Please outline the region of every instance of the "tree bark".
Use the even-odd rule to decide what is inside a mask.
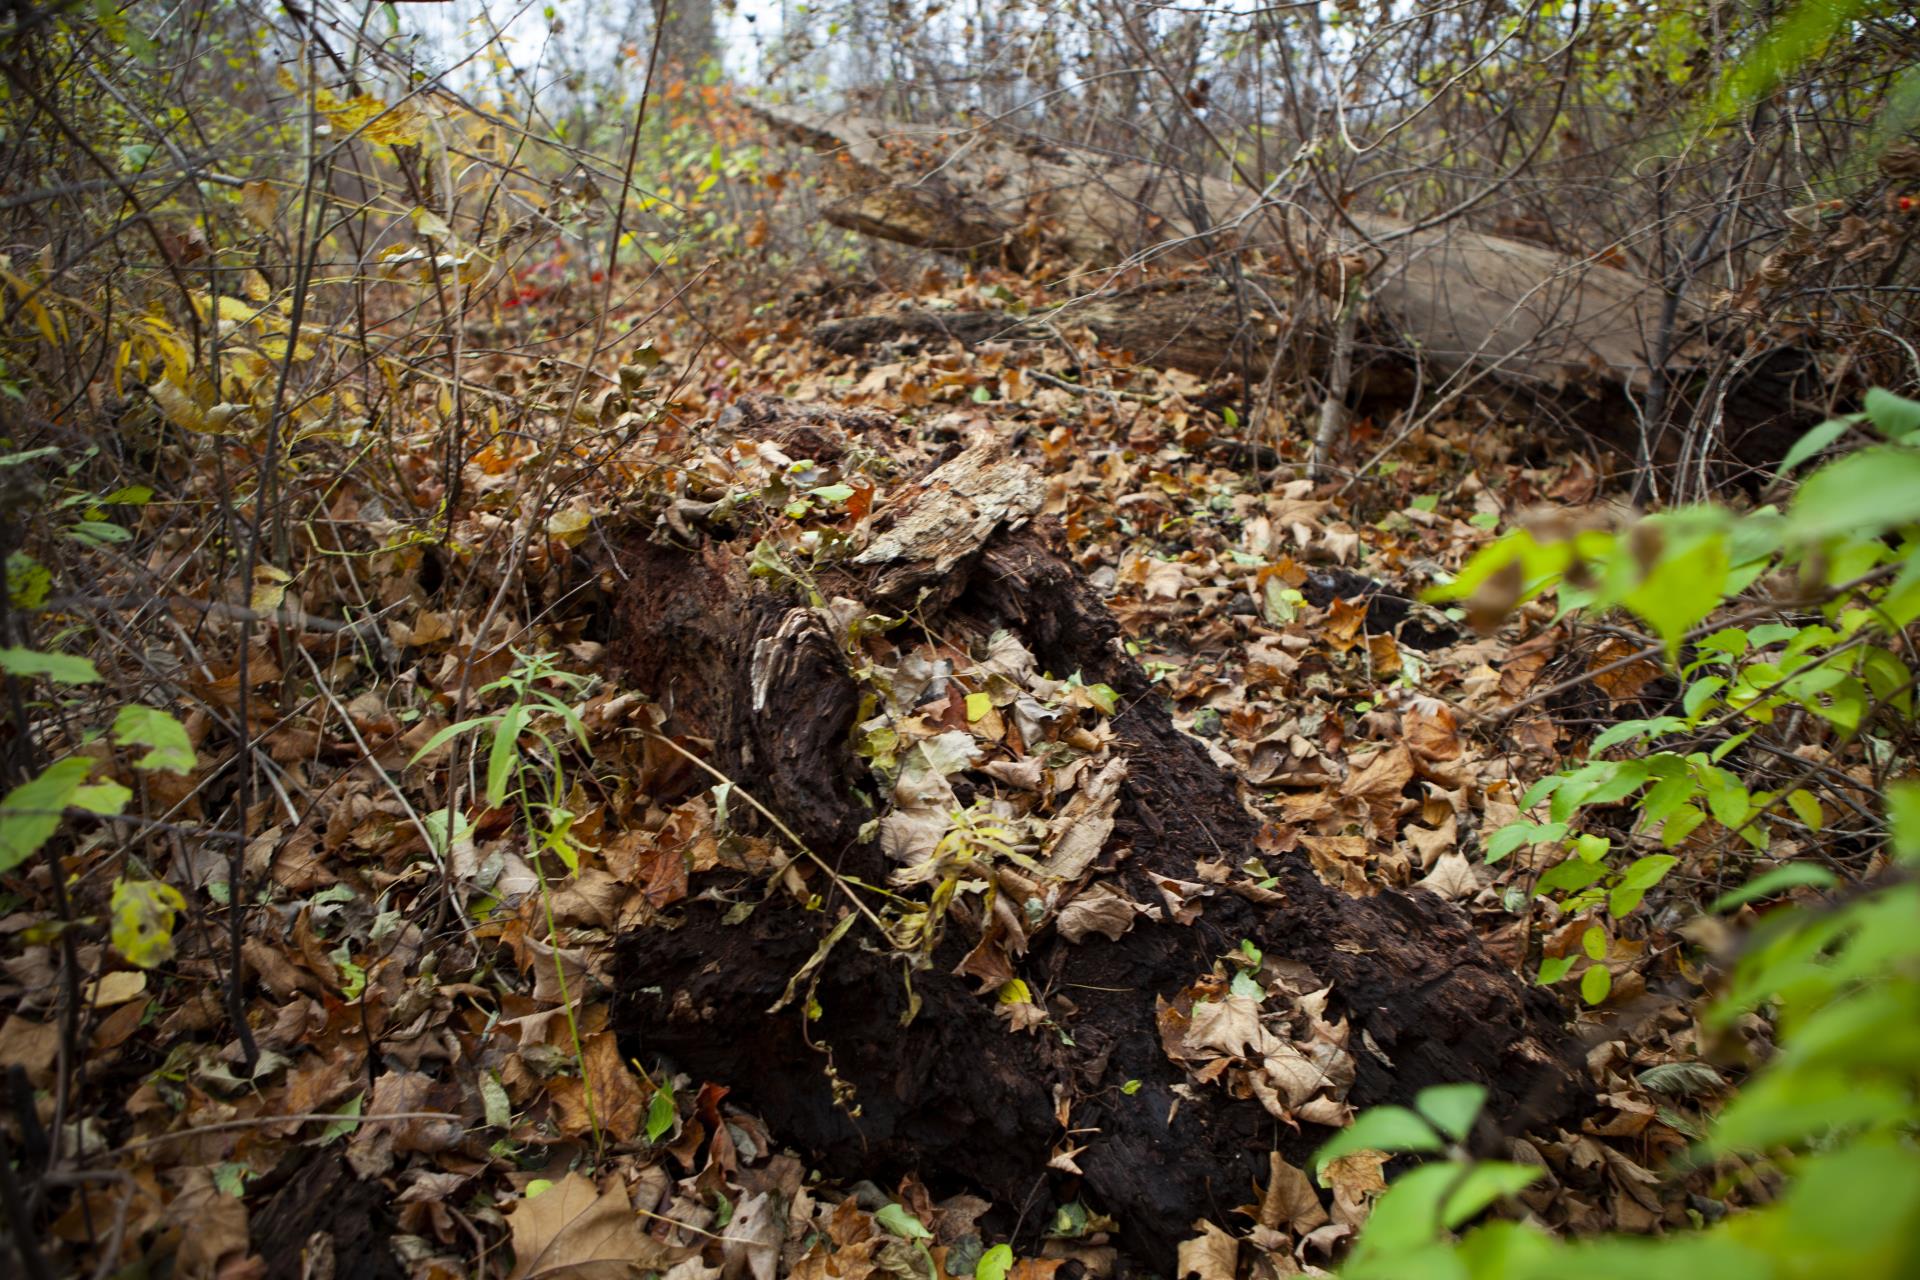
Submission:
[[[1260,1101],[1192,1083],[1163,1047],[1161,1008],[1244,941],[1300,965],[1333,994],[1325,1018],[1349,1020],[1355,1107],[1406,1100],[1431,1083],[1475,1081],[1492,1091],[1488,1113],[1509,1127],[1566,1115],[1576,1104],[1577,1058],[1555,999],[1490,960],[1457,910],[1423,890],[1352,899],[1326,886],[1299,854],[1267,856],[1272,892],[1220,872],[1255,855],[1260,824],[1198,743],[1176,729],[1160,694],[1126,652],[1118,624],[1080,580],[1037,511],[1042,482],[1017,462],[972,448],[924,478],[857,558],[816,572],[819,591],[914,621],[953,644],[1006,628],[1050,671],[1113,687],[1115,753],[1127,762],[1117,810],[1092,874],[1139,904],[1161,903],[1160,877],[1206,887],[1188,924],[1167,911],[1112,940],[1036,931],[1019,969],[1054,1021],[1032,1033],[1011,1034],[994,1001],[956,971],[975,941],[953,920],[930,967],[911,973],[864,924],[831,951],[813,993],[820,1016],[769,1012],[846,907],[819,876],[825,912],[770,898],[734,926],[721,923],[726,903],[759,896],[746,887],[691,900],[681,925],[625,936],[617,1021],[631,1048],[724,1084],[830,1172],[879,1179],[913,1169],[938,1190],[964,1184],[1025,1213],[1027,1244],[1055,1201],[1078,1195],[1118,1218],[1124,1243],[1164,1275],[1197,1217],[1222,1221],[1266,1179],[1268,1151],[1302,1164],[1327,1131],[1278,1123]],[[671,732],[709,744],[712,760],[842,874],[878,884],[888,865],[861,828],[873,814],[848,740],[862,694],[813,607],[748,578],[746,537],[677,547],[635,537],[620,554],[626,580],[610,655],[628,681],[672,709]],[[732,411],[731,436],[758,431],[826,460],[853,444],[885,447],[871,414],[857,418],[756,400]],[[1061,1149],[1081,1147],[1078,1176],[1048,1166]],[[857,1118],[835,1103],[836,1088],[851,1090]]]

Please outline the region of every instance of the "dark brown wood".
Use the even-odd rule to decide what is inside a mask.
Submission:
[[[1556,1000],[1496,965],[1454,908],[1424,891],[1351,899],[1323,884],[1302,856],[1269,858],[1282,899],[1259,903],[1218,888],[1191,924],[1141,922],[1117,941],[1038,934],[1021,970],[1049,995],[1058,1027],[1012,1035],[971,981],[952,972],[971,943],[953,926],[930,968],[911,974],[922,1009],[907,1026],[902,963],[858,928],[833,953],[818,982],[819,1020],[768,1012],[845,905],[831,900],[824,914],[771,898],[733,927],[721,924],[722,905],[692,902],[678,928],[640,931],[623,938],[618,1023],[638,1055],[666,1055],[698,1076],[726,1083],[780,1135],[836,1174],[880,1179],[912,1169],[939,1189],[969,1186],[1004,1206],[1026,1206],[1030,1235],[1055,1199],[1078,1194],[1119,1220],[1125,1243],[1162,1273],[1197,1216],[1221,1221],[1265,1179],[1269,1150],[1302,1163],[1327,1132],[1283,1127],[1254,1100],[1236,1101],[1215,1085],[1180,1096],[1186,1073],[1164,1053],[1154,1011],[1244,940],[1304,965],[1333,988],[1333,1009],[1353,1022],[1356,1106],[1406,1100],[1431,1083],[1471,1081],[1488,1085],[1500,1125],[1564,1116],[1577,1105],[1577,1059]],[[935,582],[873,553],[820,587],[895,612],[918,600],[917,616],[950,638],[1010,628],[1049,670],[1112,685],[1120,699],[1113,726],[1130,768],[1100,874],[1140,903],[1160,900],[1149,875],[1198,880],[1197,863],[1234,864],[1254,853],[1259,824],[1199,744],[1176,729],[1161,695],[1125,651],[1117,623],[1080,580],[1042,522],[1028,521],[1019,477],[984,453],[954,460],[928,478],[892,523],[895,545],[932,559],[962,551]],[[743,569],[751,539],[678,548],[636,538],[623,554],[630,585],[619,603],[612,658],[628,680],[672,709],[672,729],[713,742],[715,761],[844,873],[877,882],[886,866],[857,832],[871,816],[846,739],[859,693],[835,647],[811,641],[805,602],[751,580]],[[1066,1098],[1084,1178],[1049,1172]],[[927,504],[955,502],[983,520],[922,519]],[[835,1104],[828,1064],[861,1107],[857,1120]],[[776,680],[761,676],[771,650],[794,655]]]

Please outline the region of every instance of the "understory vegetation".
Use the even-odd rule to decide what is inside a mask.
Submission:
[[[1537,0],[1459,4],[570,0],[540,5],[78,1],[0,8],[0,1077],[0,1256],[30,1280],[779,1280],[1777,1277],[1920,1276],[1920,25],[1885,0]]]

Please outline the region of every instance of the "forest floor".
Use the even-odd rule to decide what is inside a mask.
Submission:
[[[229,1023],[226,850],[162,833],[141,843],[150,870],[188,891],[174,959],[149,971],[125,965],[98,939],[78,948],[90,986],[78,1086],[57,1102],[87,1179],[74,1184],[49,1246],[103,1266],[173,1255],[177,1275],[461,1278],[510,1270],[515,1277],[599,1275],[610,1259],[636,1259],[674,1279],[919,1275],[922,1245],[944,1273],[965,1273],[984,1247],[1012,1239],[1019,1280],[1110,1274],[1123,1265],[1099,1205],[1073,1202],[1070,1152],[1052,1220],[1036,1223],[929,1174],[879,1185],[826,1178],[731,1094],[750,1094],[760,1066],[743,1050],[734,1072],[695,1077],[615,1034],[613,944],[632,930],[670,927],[714,881],[767,865],[770,832],[693,762],[704,746],[619,681],[614,553],[698,481],[756,492],[787,485],[786,547],[856,533],[911,484],[912,467],[815,466],[718,413],[749,392],[887,415],[914,465],[992,440],[1045,476],[1044,511],[1188,734],[1234,774],[1265,824],[1259,848],[1222,852],[1232,862],[1302,858],[1345,894],[1417,886],[1458,906],[1495,958],[1531,983],[1542,957],[1576,957],[1555,989],[1583,1046],[1594,1105],[1581,1126],[1516,1136],[1507,1155],[1547,1171],[1513,1208],[1559,1230],[1644,1232],[1716,1215],[1742,1190],[1676,1163],[1722,1085],[1695,1013],[1710,980],[1676,930],[1740,868],[1683,861],[1600,961],[1581,955],[1584,920],[1555,920],[1524,851],[1488,865],[1484,837],[1520,816],[1520,794],[1614,721],[1652,713],[1673,686],[1631,637],[1529,605],[1488,636],[1418,597],[1479,547],[1525,521],[1611,519],[1616,490],[1602,456],[1466,401],[1358,476],[1302,481],[1308,405],[1245,424],[1225,413],[1241,386],[1135,367],[1068,328],[1046,346],[901,344],[854,358],[813,346],[808,327],[838,312],[886,310],[904,297],[804,295],[785,309],[685,322],[620,276],[610,325],[635,324],[651,345],[584,371],[599,286],[526,293],[471,336],[469,421],[514,402],[551,410],[468,458],[450,494],[438,436],[399,437],[392,454],[329,478],[287,561],[256,579],[253,608],[327,619],[360,607],[377,620],[366,628],[260,625],[244,663],[211,659],[193,668],[195,768],[147,779],[185,831],[234,759],[212,716],[245,713],[266,757],[241,865],[256,901],[242,943],[252,1061]],[[1328,1197],[1277,1158],[1265,1187],[1232,1188],[1180,1260],[1208,1280],[1329,1268],[1383,1184],[1380,1157],[1346,1160]],[[31,1092],[62,1069],[50,887],[42,875],[0,922],[14,938],[0,1060]],[[540,720],[567,775],[542,812],[548,856],[533,859],[514,804],[484,804],[491,724],[448,740],[443,729],[544,695],[571,711]],[[999,306],[1028,288],[1017,276],[932,274],[912,300],[933,308]],[[243,620],[184,600],[171,613],[204,651],[232,651]],[[193,598],[192,540],[153,525],[140,553]],[[65,864],[87,902],[115,846],[104,834],[82,842]],[[1355,468],[1391,442],[1389,423],[1353,422],[1335,462]],[[952,722],[979,736],[1008,730],[960,705]],[[136,579],[102,563],[101,595]],[[205,494],[221,483],[211,467],[182,484]],[[540,367],[492,350],[543,350]],[[428,515],[452,543],[416,533]]]

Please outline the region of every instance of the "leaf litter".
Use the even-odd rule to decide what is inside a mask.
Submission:
[[[757,361],[658,342],[685,380],[646,436],[580,470],[565,506],[546,511],[514,477],[527,447],[499,437],[468,461],[448,523],[463,560],[452,583],[401,499],[358,472],[339,478],[326,527],[253,583],[251,607],[291,617],[267,643],[230,617],[181,604],[204,656],[183,678],[184,743],[128,733],[119,746],[171,752],[188,772],[142,780],[182,823],[202,821],[204,790],[233,760],[213,724],[246,708],[280,786],[258,802],[242,868],[266,893],[244,943],[251,1063],[223,1008],[224,954],[205,917],[232,909],[226,857],[150,846],[147,903],[191,902],[170,956],[134,940],[80,944],[88,991],[89,1085],[65,1118],[68,1150],[112,1182],[77,1191],[53,1234],[78,1251],[110,1220],[124,1264],[170,1254],[186,1274],[283,1274],[286,1247],[248,1224],[281,1221],[316,1160],[375,1190],[378,1225],[319,1220],[334,1250],[368,1229],[380,1236],[383,1274],[686,1279],[961,1274],[1009,1239],[1021,1207],[933,1194],[911,1174],[887,1189],[822,1181],[724,1087],[624,1052],[609,1023],[609,945],[624,930],[671,926],[682,903],[750,877],[805,900],[802,851],[691,762],[666,709],[593,677],[606,652],[594,609],[567,594],[600,575],[594,536],[651,493],[665,535],[752,528],[754,571],[803,593],[852,666],[862,694],[855,749],[888,802],[870,833],[888,857],[892,945],[924,955],[946,927],[970,939],[963,967],[1012,1034],[1037,1034],[1050,1012],[1019,966],[1035,933],[1120,938],[1142,917],[1191,923],[1210,894],[1269,892],[1274,860],[1301,857],[1346,893],[1416,885],[1460,905],[1496,956],[1572,956],[1571,981],[1604,962],[1611,993],[1582,1019],[1597,1110],[1579,1129],[1508,1137],[1508,1157],[1543,1170],[1523,1210],[1555,1229],[1653,1231],[1767,1188],[1765,1170],[1729,1190],[1681,1160],[1721,1086],[1692,1010],[1710,974],[1692,969],[1653,910],[1601,962],[1577,954],[1584,925],[1529,897],[1525,862],[1485,863],[1485,836],[1520,817],[1523,788],[1577,749],[1588,729],[1538,696],[1565,673],[1606,667],[1621,655],[1532,605],[1488,637],[1416,601],[1419,591],[1532,506],[1553,502],[1592,467],[1531,465],[1517,426],[1467,408],[1408,436],[1394,471],[1345,492],[1229,467],[1217,407],[1232,388],[1135,366],[1076,332],[1055,347],[830,355],[797,339],[797,321],[740,316],[734,328]],[[858,545],[856,564],[951,566],[999,523],[1055,519],[1184,729],[1236,775],[1267,824],[1259,846],[1137,901],[1114,880],[1113,815],[1129,760],[1112,731],[1114,690],[1042,668],[1011,632],[939,636],[817,591],[803,567],[822,545]],[[1234,948],[1157,1008],[1162,1051],[1201,1089],[1255,1100],[1278,1125],[1342,1126],[1358,1054],[1333,990],[1296,964]],[[1344,1156],[1323,1193],[1277,1155],[1239,1213],[1197,1223],[1178,1265],[1205,1278],[1313,1273],[1331,1265],[1385,1183],[1379,1158]],[[415,758],[460,718],[502,709],[518,655],[541,649],[579,679],[539,678],[534,764],[547,768],[573,716],[586,732],[592,763],[541,805],[549,841],[531,849],[513,813],[475,787],[487,766],[445,743]],[[808,440],[757,438],[751,388],[870,411],[910,457],[937,458],[959,498],[940,520],[879,525],[915,481],[878,459],[812,457]],[[9,936],[0,1064],[44,1092],[58,1053],[56,962],[41,884],[0,923]],[[1108,1222],[1078,1206],[1020,1239],[1005,1275],[1104,1274],[1119,1265]],[[381,621],[359,649],[298,622],[366,607]],[[1600,684],[1613,706],[1634,704],[1658,674],[1641,663]],[[1001,282],[985,270],[958,283],[933,274],[920,300],[971,298]],[[538,594],[491,609],[514,545]],[[260,693],[310,669],[328,695],[281,707]],[[391,460],[430,503],[438,460],[424,447]],[[80,877],[111,865],[111,842],[91,837],[67,861]],[[1735,1033],[1761,1053],[1771,1028],[1751,1017]],[[631,410],[616,389],[595,412],[608,422]],[[131,783],[130,759],[102,746],[108,770]],[[212,473],[187,476],[186,494],[211,494]],[[159,537],[154,564],[184,555]],[[502,361],[497,377],[537,390]]]

